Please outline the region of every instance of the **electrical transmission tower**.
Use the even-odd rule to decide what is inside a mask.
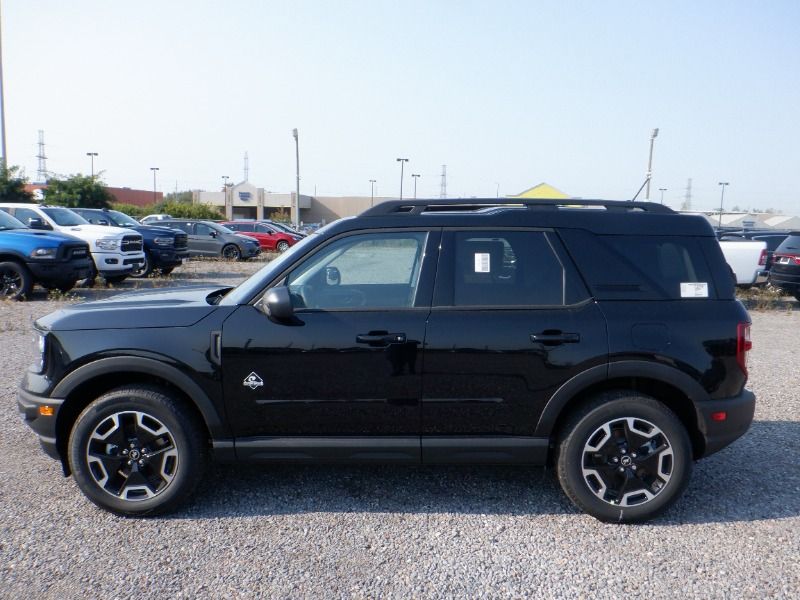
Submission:
[[[686,211],[691,211],[692,189],[692,180],[690,177],[687,182],[687,186],[685,192],[684,201],[681,207],[681,210]]]
[[[249,152],[245,151],[244,156],[244,180],[245,182],[249,181],[249,162],[248,153]]]
[[[45,149],[44,134],[44,130],[38,130],[38,152],[37,157],[38,161],[37,176],[37,180],[40,184],[46,182],[47,178],[47,173]]]
[[[440,192],[440,198],[444,199],[447,197],[447,193],[446,170],[446,165],[442,165],[441,183]]]

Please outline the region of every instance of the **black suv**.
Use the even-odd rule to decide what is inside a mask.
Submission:
[[[143,515],[172,510],[195,489],[209,456],[221,461],[554,464],[563,490],[579,508],[605,521],[630,522],[648,519],[674,502],[686,488],[694,460],[716,452],[745,433],[753,418],[755,398],[746,388],[750,318],[736,298],[730,273],[708,221],[649,203],[593,201],[514,201],[391,201],[331,224],[304,239],[235,288],[191,288],[131,294],[65,308],[34,323],[41,351],[20,386],[19,407],[47,453],[59,460],[93,503],[118,514]]]
[[[790,233],[774,252],[772,265],[769,277],[769,282],[795,297],[800,303],[800,231]]]
[[[92,224],[121,227],[135,230],[142,235],[144,248],[145,259],[143,263],[131,273],[131,277],[138,278],[148,277],[156,269],[165,275],[169,274],[187,258],[189,254],[187,247],[187,234],[181,231],[164,226],[154,225],[144,225],[136,221],[126,214],[116,210],[85,208],[73,208],[72,211],[78,214]]]

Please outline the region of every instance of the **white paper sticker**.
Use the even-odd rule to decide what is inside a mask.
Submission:
[[[708,284],[705,282],[683,282],[680,284],[681,290],[681,297],[686,298],[708,298]]]
[[[475,253],[474,258],[474,268],[476,273],[490,273],[490,253]]]

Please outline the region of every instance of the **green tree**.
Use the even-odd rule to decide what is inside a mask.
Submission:
[[[187,204],[191,204],[193,201],[193,195],[192,191],[181,191],[177,192],[167,193],[164,198],[164,202],[175,202]]]
[[[24,189],[27,179],[19,174],[20,168],[16,166],[7,167],[4,160],[0,160],[0,201],[7,202],[34,202],[32,193]]]
[[[224,216],[221,210],[221,206],[219,209],[213,206],[204,204],[188,204],[181,202],[176,202],[166,201],[157,204],[152,208],[152,212],[157,213],[165,213],[178,218],[209,219],[222,219]]]
[[[54,204],[74,208],[80,207],[85,208],[109,208],[115,198],[108,190],[105,185],[97,176],[93,177],[79,174],[64,178],[54,177],[48,180],[45,192],[45,199],[48,204]]]

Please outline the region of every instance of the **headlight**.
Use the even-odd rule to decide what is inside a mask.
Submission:
[[[154,243],[159,246],[163,246],[168,247],[174,245],[174,238],[156,237],[154,239]]]
[[[36,373],[41,373],[44,369],[46,342],[46,334],[38,330],[34,329],[34,339],[36,358],[32,366]]]
[[[120,248],[120,240],[112,238],[104,238],[95,241],[96,247],[102,250],[116,250]]]
[[[30,258],[37,259],[55,259],[57,254],[57,248],[35,248],[30,254]]]

